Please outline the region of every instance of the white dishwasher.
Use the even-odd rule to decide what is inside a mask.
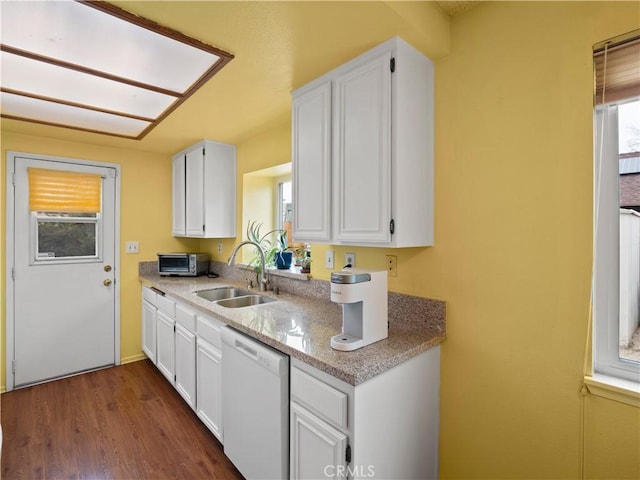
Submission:
[[[244,477],[250,480],[288,479],[289,462],[289,357],[284,354],[229,327],[222,328],[222,407],[224,446],[224,452]]]

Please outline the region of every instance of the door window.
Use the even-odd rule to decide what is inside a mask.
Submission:
[[[48,262],[65,259],[84,260],[100,260],[100,242],[102,186],[102,177],[99,175],[47,169],[29,168],[29,208],[31,212],[31,241],[33,256],[33,263]]]
[[[72,257],[90,259],[99,259],[99,214],[76,214],[44,212],[33,212],[35,230],[34,234],[35,246],[35,261],[48,261],[55,259],[67,258]]]

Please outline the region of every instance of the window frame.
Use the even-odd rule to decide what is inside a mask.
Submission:
[[[277,206],[276,210],[277,220],[276,224],[277,228],[281,230],[284,229],[285,216],[284,201],[284,184],[288,183],[292,185],[292,180],[290,176],[285,177],[279,177],[277,180]],[[290,241],[292,239],[287,239]]]
[[[614,381],[605,383],[613,384],[620,380],[633,391],[640,392],[640,362],[620,358],[619,347],[620,258],[619,193],[618,113],[617,102],[598,106],[594,109],[594,246],[593,299],[593,345],[592,343],[594,377],[611,377]]]
[[[30,265],[45,265],[67,263],[88,263],[101,262],[103,258],[102,245],[102,219],[100,213],[96,213],[95,217],[75,216],[54,216],[43,214],[43,212],[31,212],[31,229],[30,233],[31,253]],[[39,226],[41,222],[52,223],[90,223],[95,225],[95,255],[71,256],[49,257],[39,256]]]

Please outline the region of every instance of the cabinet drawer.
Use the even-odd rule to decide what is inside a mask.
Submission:
[[[347,429],[347,394],[344,393],[330,386],[297,368],[292,367],[291,372],[291,399],[300,403],[316,414],[325,419],[332,424],[343,429]]]
[[[223,323],[207,316],[197,315],[197,336],[220,349],[222,348],[221,333],[221,328]]]
[[[159,311],[160,311],[171,317],[173,320],[175,317],[175,302],[168,298],[157,294],[156,299],[156,305]]]
[[[143,299],[147,301],[153,305],[156,306],[156,299],[157,295],[155,291],[148,287],[143,287],[142,291]]]
[[[194,334],[196,331],[196,313],[192,310],[180,304],[176,304],[175,309],[176,318],[176,322]]]

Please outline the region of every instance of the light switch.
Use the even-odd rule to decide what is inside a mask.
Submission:
[[[125,249],[127,254],[135,254],[139,253],[139,242],[137,241],[127,241],[125,245]]]
[[[333,269],[334,267],[334,250],[326,250],[325,253],[325,268],[329,269]]]

